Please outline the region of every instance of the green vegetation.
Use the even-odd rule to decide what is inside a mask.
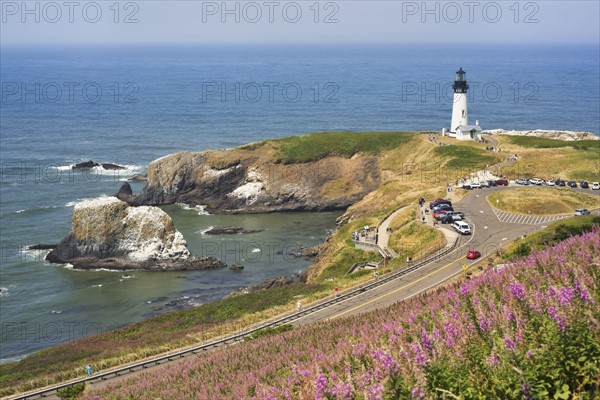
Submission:
[[[309,135],[288,137],[269,141],[277,148],[276,155],[276,161],[284,164],[301,163],[319,160],[328,156],[337,156],[349,158],[358,153],[364,153],[372,155],[378,155],[383,151],[391,149],[407,143],[413,140],[416,134],[403,132],[329,132],[325,133],[314,133]]]
[[[501,210],[511,212],[524,214],[541,215],[571,214],[578,208],[585,208],[594,209],[600,207],[600,198],[596,195],[578,192],[565,188],[553,187],[524,187],[526,188],[511,189],[497,192],[490,194],[487,198],[488,202],[493,206]]]
[[[260,329],[249,336],[245,337],[246,341],[255,339],[266,336],[277,335],[277,334],[293,330],[293,325],[289,324],[285,324],[274,328],[269,327],[269,328]]]
[[[600,140],[565,141],[561,140],[543,138],[526,136],[508,136],[509,141],[514,144],[522,147],[544,149],[557,148],[570,147],[580,151],[591,150],[600,151]]]
[[[507,251],[503,254],[502,259],[509,260],[518,257],[522,257],[530,255],[532,250],[536,249],[540,249],[548,245],[560,242],[572,236],[576,236],[587,232],[591,232],[594,227],[600,226],[600,217],[591,215],[573,217],[565,220],[555,222],[549,225],[544,229],[527,236],[512,243]]]
[[[495,153],[489,153],[482,149],[476,147],[465,145],[449,145],[435,148],[434,153],[439,156],[448,160],[445,166],[450,169],[459,169],[472,171],[484,169],[489,165],[493,165],[499,161]]]
[[[195,308],[166,313],[113,331],[99,334],[52,347],[33,354],[19,361],[0,365],[0,395],[7,395],[15,392],[17,388],[21,391],[28,390],[50,383],[59,382],[82,375],[85,364],[91,364],[96,371],[163,352],[170,349],[192,344],[209,338],[234,332],[250,323],[242,318],[257,313],[267,313],[274,308],[294,303],[296,296],[308,296],[325,290],[325,286],[313,284],[296,284],[234,296],[218,301],[207,303]],[[260,319],[272,316],[264,314]]]
[[[59,390],[57,391],[57,395],[64,400],[72,400],[76,399],[84,392],[86,384],[84,382],[78,383]]]

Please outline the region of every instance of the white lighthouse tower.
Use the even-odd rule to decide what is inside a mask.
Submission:
[[[459,126],[468,126],[467,97],[467,91],[469,87],[465,78],[466,72],[461,68],[456,73],[456,78],[453,87],[454,91],[453,104],[452,117],[450,129],[450,132],[456,133]]]

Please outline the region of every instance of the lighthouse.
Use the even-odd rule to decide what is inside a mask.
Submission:
[[[467,91],[469,87],[465,78],[466,72],[461,68],[456,72],[456,76],[453,87],[454,91],[453,104],[452,117],[450,129],[450,132],[455,133],[459,126],[468,126],[467,99]]]

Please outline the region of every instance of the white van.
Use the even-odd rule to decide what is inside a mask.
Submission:
[[[464,235],[466,235],[471,234],[471,230],[469,225],[463,221],[455,221],[452,225],[453,228],[458,232]]]

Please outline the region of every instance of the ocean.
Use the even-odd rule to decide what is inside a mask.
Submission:
[[[45,252],[25,250],[29,244],[59,242],[69,231],[73,206],[80,200],[115,194],[124,180],[144,172],[149,161],[177,151],[230,148],[258,140],[321,131],[436,131],[449,126],[452,106],[452,83],[456,69],[463,68],[470,86],[469,118],[487,129],[547,129],[589,131],[600,135],[600,57],[596,46],[464,45],[460,48],[436,45],[237,45],[189,46],[134,46],[6,47],[0,48],[1,103],[0,124],[1,154],[0,211],[1,254],[0,271],[0,360],[13,360],[45,347],[142,319],[172,309],[196,305],[222,297],[237,288],[306,269],[310,262],[287,256],[289,249],[317,244],[335,229],[336,212],[233,216],[206,215],[202,209],[176,205],[164,207],[184,235],[192,252],[201,255],[217,252],[227,263],[240,262],[247,267],[241,273],[228,270],[164,273],[95,271],[83,272],[43,262]],[[265,230],[260,233],[211,238],[203,233],[210,227],[234,225]],[[69,166],[86,160],[127,166],[127,170],[75,172]],[[137,192],[143,184],[132,184]]]

